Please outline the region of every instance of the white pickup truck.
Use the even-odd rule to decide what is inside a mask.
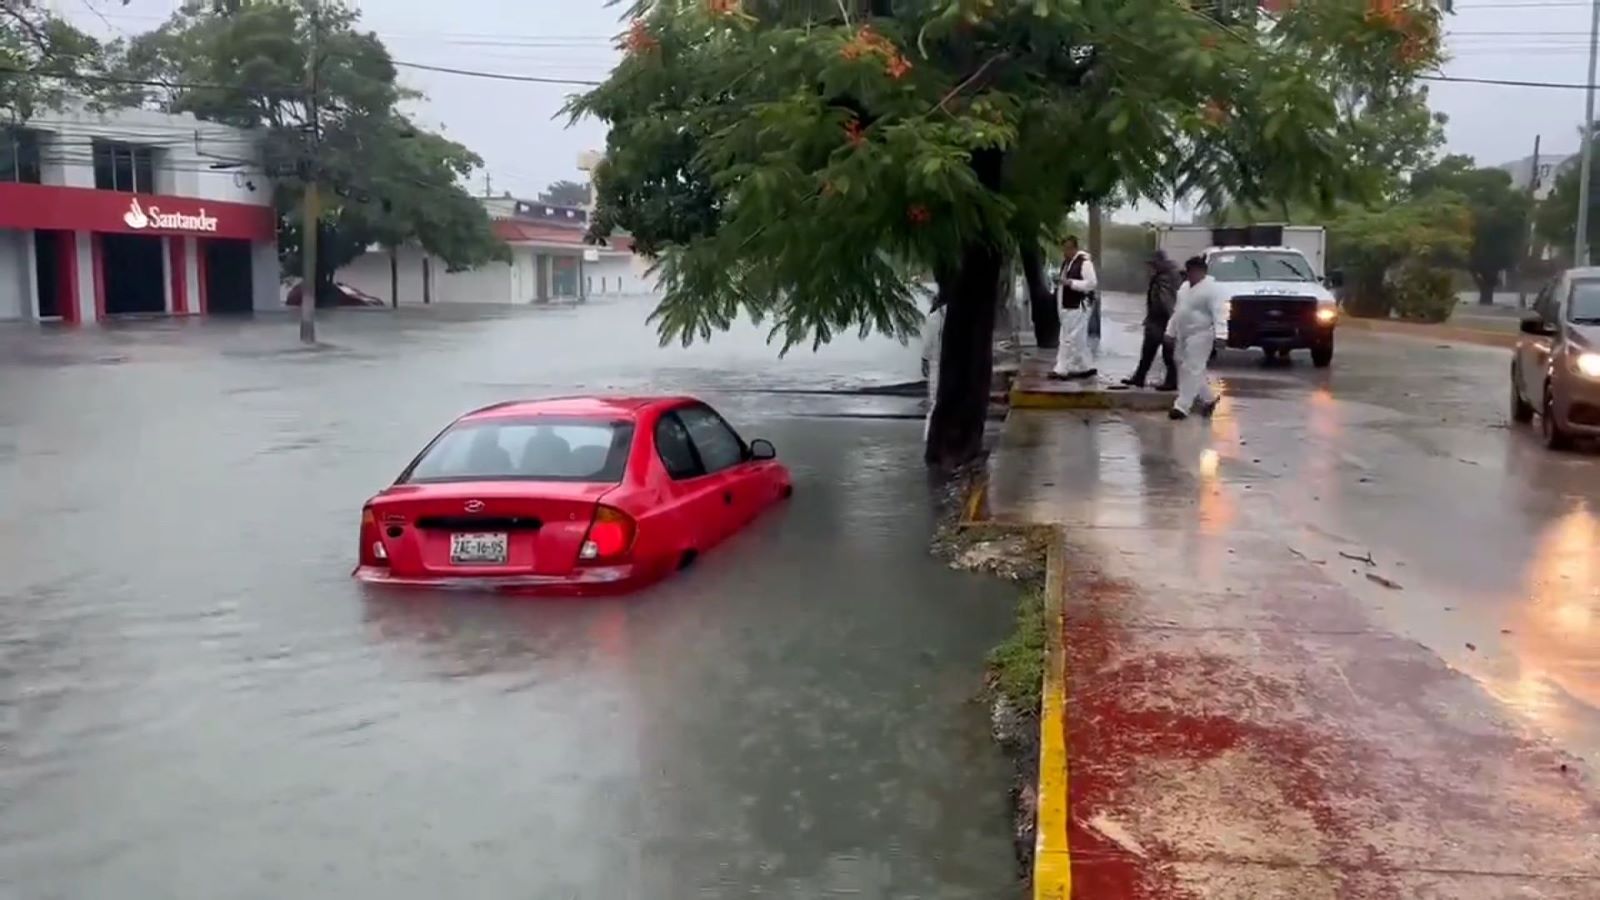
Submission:
[[[1230,348],[1261,348],[1271,357],[1285,359],[1293,349],[1309,349],[1314,365],[1320,368],[1332,364],[1334,335],[1339,316],[1337,301],[1325,282],[1322,270],[1327,237],[1321,227],[1276,225],[1241,228],[1213,228],[1205,226],[1173,226],[1160,229],[1157,243],[1180,268],[1188,257],[1204,256],[1211,274],[1231,295],[1228,320],[1218,343]]]

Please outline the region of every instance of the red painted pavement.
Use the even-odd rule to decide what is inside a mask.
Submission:
[[[1498,418],[1504,359],[1487,351],[1394,355],[1386,343],[1366,349],[1341,349],[1351,361],[1332,375],[1292,371],[1276,379],[1250,363],[1225,373],[1231,392],[1216,422],[1171,423],[1159,415],[1013,411],[993,461],[987,501],[995,519],[1059,525],[1069,546],[1064,624],[1069,821],[1074,897],[1086,900],[1368,900],[1372,898],[1600,898],[1600,794],[1592,765],[1600,687],[1600,564],[1593,490],[1600,459],[1544,454],[1529,437],[1482,424]],[[1374,565],[1346,559],[1372,550]]]

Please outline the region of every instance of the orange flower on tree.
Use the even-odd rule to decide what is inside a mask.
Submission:
[[[845,133],[850,144],[855,147],[861,147],[866,141],[864,131],[858,119],[852,117],[845,125]]]
[[[907,217],[908,221],[917,226],[925,225],[931,221],[932,217],[931,211],[923,204],[917,203],[908,207],[907,212]]]
[[[737,15],[742,13],[742,7],[741,0],[707,0],[707,7],[710,12],[721,15]]]
[[[895,80],[903,78],[911,70],[912,65],[893,42],[880,34],[870,25],[863,25],[851,39],[843,45],[840,51],[841,57],[847,60],[860,60],[874,55],[884,60],[885,73]]]
[[[650,52],[660,46],[659,40],[649,33],[648,29],[643,20],[635,19],[630,26],[629,31],[623,42],[629,53],[637,54]]]
[[[1202,110],[1202,114],[1207,122],[1214,126],[1220,126],[1226,123],[1229,117],[1229,111],[1218,101],[1214,99],[1207,102]]]

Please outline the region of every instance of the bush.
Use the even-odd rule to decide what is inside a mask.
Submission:
[[[1392,272],[1390,287],[1396,315],[1403,319],[1433,323],[1444,322],[1450,318],[1457,304],[1457,296],[1450,271],[1418,260],[1409,260]]]

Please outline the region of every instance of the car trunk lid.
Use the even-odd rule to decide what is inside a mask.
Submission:
[[[576,566],[581,545],[601,498],[618,487],[608,483],[514,481],[411,484],[396,485],[376,497],[371,504],[392,573],[398,576],[469,577],[569,574]]]

